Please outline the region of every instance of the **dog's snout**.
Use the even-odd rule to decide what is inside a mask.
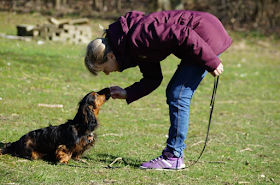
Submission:
[[[105,95],[107,101],[111,96],[110,92],[110,88],[105,88],[103,89],[98,92],[96,92],[100,95]]]

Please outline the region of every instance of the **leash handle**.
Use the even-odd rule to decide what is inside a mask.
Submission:
[[[188,168],[192,166],[198,162],[202,155],[206,147],[208,139],[210,128],[212,117],[213,112],[214,108],[215,98],[218,86],[219,76],[215,77],[214,78],[214,85],[213,89],[212,96],[210,103],[210,106],[209,119],[207,131],[206,137],[205,141],[204,146],[198,158],[195,162],[185,168]]]

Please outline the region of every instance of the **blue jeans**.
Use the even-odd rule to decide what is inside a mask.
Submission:
[[[179,66],[169,83],[166,90],[167,104],[169,105],[169,109],[170,121],[171,125],[169,131],[169,137],[167,140],[167,147],[172,150],[174,155],[178,157],[183,156],[183,151],[186,147],[184,142],[186,139],[188,130],[189,120],[189,113],[191,100],[195,91],[200,83],[207,73],[205,69],[200,66]]]

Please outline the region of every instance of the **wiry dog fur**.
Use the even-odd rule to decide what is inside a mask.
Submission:
[[[4,148],[0,150],[0,154],[9,154],[20,157],[33,160],[34,159],[42,159],[53,162],[58,162],[68,164],[69,159],[79,159],[85,151],[94,145],[97,135],[93,132],[98,126],[98,122],[97,117],[99,110],[102,104],[106,102],[110,97],[110,91],[108,87],[98,92],[92,92],[88,94],[80,101],[78,111],[76,115],[73,120],[69,120],[65,123],[61,125],[55,126],[51,126],[44,128],[32,131],[21,137],[19,140],[12,143],[7,143]]]

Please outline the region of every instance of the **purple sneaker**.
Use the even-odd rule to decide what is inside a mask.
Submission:
[[[144,163],[141,164],[140,168],[144,169],[148,169],[165,170],[177,170],[185,168],[185,163],[184,165],[183,157],[178,158],[176,157],[166,157],[162,155],[155,159],[152,159],[151,161]]]

